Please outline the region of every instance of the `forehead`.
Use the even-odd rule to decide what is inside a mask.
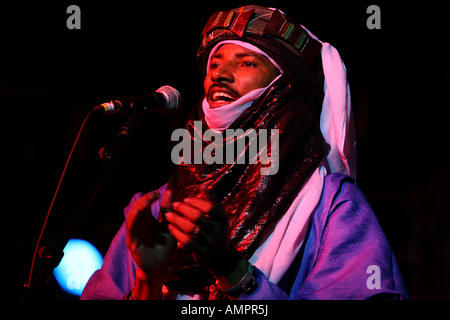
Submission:
[[[212,59],[238,58],[249,57],[253,57],[270,63],[268,59],[262,55],[253,51],[253,50],[240,46],[236,44],[231,44],[227,43],[220,46],[216,51],[211,58]]]

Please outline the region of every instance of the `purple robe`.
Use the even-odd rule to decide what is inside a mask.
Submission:
[[[241,300],[304,299],[367,299],[372,298],[395,299],[409,299],[396,259],[372,209],[353,179],[343,174],[331,174],[325,177],[324,187],[320,201],[310,220],[309,228],[304,241],[303,246],[287,273],[277,285],[271,283],[261,271],[257,269],[257,289],[250,295],[244,294],[240,295]],[[104,260],[102,268],[94,273],[85,287],[81,299],[123,299],[134,286],[136,265],[125,243],[126,229],[124,223],[114,238]],[[132,205],[143,193],[137,193],[125,210],[125,218]],[[159,210],[159,202],[155,202],[151,211],[157,214]],[[163,195],[166,185],[157,190]]]

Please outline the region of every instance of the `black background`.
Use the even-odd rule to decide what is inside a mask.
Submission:
[[[109,100],[152,92],[166,83],[178,89],[183,99],[181,107],[172,117],[153,113],[146,119],[122,160],[108,178],[87,216],[75,235],[93,243],[104,256],[112,238],[123,221],[122,210],[135,192],[153,190],[166,182],[173,168],[170,157],[172,131],[183,126],[190,110],[202,95],[202,77],[197,67],[195,56],[203,26],[214,10],[227,9],[250,3],[239,1],[178,1],[114,2],[110,1],[44,2],[3,2],[0,9],[1,58],[0,89],[2,131],[0,148],[2,161],[2,261],[3,269],[2,292],[8,300],[21,298],[21,287],[26,283],[34,246],[68,154],[83,119],[92,107]],[[277,7],[303,24],[322,40],[330,43],[338,49],[347,67],[358,137],[358,183],[373,207],[395,253],[412,299],[450,299],[450,260],[448,138],[447,104],[443,98],[448,88],[448,61],[444,15],[446,2],[424,4],[401,1],[349,2],[291,1],[257,1],[261,5]],[[87,124],[64,181],[44,238],[46,243],[53,243],[68,222],[68,213],[76,206],[99,167],[98,150],[113,140],[125,118],[119,115],[92,118]],[[75,3],[81,8],[81,30],[70,30],[66,27],[67,7]],[[376,3],[381,9],[381,30],[370,30],[366,27],[367,7]]]

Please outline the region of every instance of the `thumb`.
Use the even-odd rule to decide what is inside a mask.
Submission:
[[[205,184],[201,184],[199,187],[199,195],[198,193],[197,198],[208,200],[210,195],[208,189],[208,188]]]
[[[170,189],[167,189],[164,194],[161,201],[161,209],[165,210],[166,211],[172,211],[173,193]]]
[[[204,199],[210,201],[215,201],[217,200],[215,195],[211,192],[206,184],[201,184],[199,187],[199,193],[197,196],[197,198]]]

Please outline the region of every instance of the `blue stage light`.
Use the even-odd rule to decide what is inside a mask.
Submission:
[[[101,268],[103,262],[103,258],[97,249],[87,241],[79,239],[70,239],[64,249],[64,255],[59,265],[55,268],[53,273],[55,277],[62,289],[71,294],[80,296],[88,280],[95,271]]]

